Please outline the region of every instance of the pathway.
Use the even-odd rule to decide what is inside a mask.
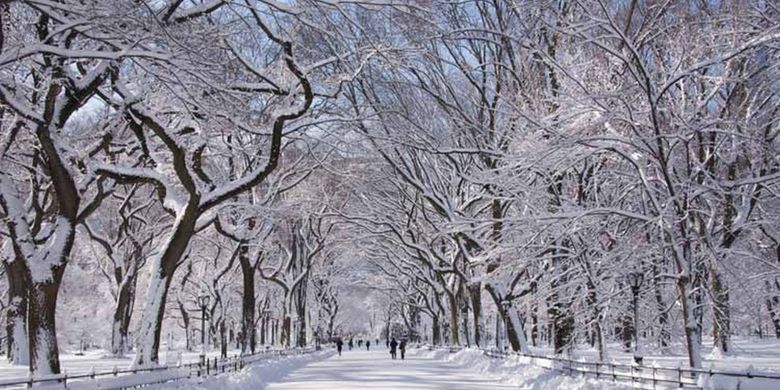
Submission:
[[[369,390],[385,389],[389,390],[408,389],[431,390],[435,389],[460,390],[483,390],[516,389],[518,388],[498,383],[496,378],[462,370],[441,361],[418,356],[407,356],[405,360],[391,360],[387,349],[368,352],[364,350],[345,351],[342,356],[336,355],[328,359],[311,363],[289,374],[276,383],[270,383],[266,390],[316,389],[325,390],[348,390],[352,389]]]

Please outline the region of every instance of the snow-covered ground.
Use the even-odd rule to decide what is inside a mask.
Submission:
[[[466,389],[569,389],[578,390],[626,388],[627,384],[615,384],[609,381],[567,376],[518,358],[492,359],[483,355],[481,351],[468,349],[452,354],[445,351],[412,350],[404,361],[390,359],[386,348],[382,347],[369,353],[361,349],[346,350],[340,358],[331,350],[305,355],[278,357],[252,364],[242,371],[204,379],[198,378],[159,385],[160,389],[178,388],[185,389],[267,389],[274,390],[297,389]],[[780,372],[780,349],[774,339],[736,339],[732,356],[713,356],[705,362],[705,366],[729,371]],[[132,361],[132,355],[122,359],[105,357],[106,351],[92,350],[81,356],[66,354],[61,359],[64,370],[70,374],[111,371],[115,367],[125,370]],[[699,384],[714,389],[780,389],[765,381],[738,382],[730,378],[715,377]],[[662,354],[645,353],[645,364],[669,367],[685,366],[684,356],[678,353]],[[0,380],[27,377],[27,368],[23,366],[12,366],[3,360],[0,364]],[[594,360],[597,352],[580,348],[572,354],[575,359]],[[610,361],[627,362],[632,358],[630,353],[616,352],[610,355]],[[177,364],[179,351],[161,355],[162,363]],[[183,352],[181,358],[183,363],[199,361],[199,352]],[[544,349],[535,349],[535,353],[548,355]],[[218,357],[218,351],[211,351],[209,357]],[[231,357],[239,351],[231,351]]]
[[[240,371],[207,378],[196,378],[147,387],[149,389],[159,390],[168,389],[181,389],[204,390],[208,389],[253,390],[264,389],[270,383],[274,383],[284,379],[289,373],[314,362],[321,361],[335,354],[331,349],[308,354],[278,357],[253,363]]]
[[[505,359],[493,359],[484,355],[482,351],[474,349],[465,349],[459,352],[451,354],[446,351],[440,350],[433,351],[419,350],[413,352],[416,356],[442,362],[454,370],[475,373],[481,376],[489,377],[512,388],[539,390],[555,390],[559,389],[574,390],[619,389],[628,389],[632,387],[626,385],[613,383],[609,381],[565,375],[559,372],[536,366],[523,363],[512,357]]]
[[[290,373],[279,380],[268,385],[267,390],[290,390],[307,389],[330,390],[371,389],[391,390],[404,389],[488,390],[511,389],[516,387],[502,383],[494,376],[468,370],[462,370],[446,362],[423,355],[410,354],[405,360],[391,360],[386,348],[368,352],[363,350],[345,351],[342,356],[335,355],[325,360],[307,365]]]
[[[570,389],[575,390],[613,388],[632,388],[628,383],[618,384],[605,380],[566,375],[560,371],[549,369],[549,361],[531,359],[519,356],[511,356],[501,359],[493,359],[485,356],[483,351],[475,349],[464,349],[456,353],[450,353],[442,349],[433,351],[421,350],[420,355],[443,360],[468,369],[499,377],[502,382],[519,385],[525,389]],[[780,390],[780,380],[763,378],[750,378],[719,375],[703,375],[696,381],[698,386],[710,390]],[[762,354],[772,355],[780,352],[775,349],[765,351],[756,345],[756,353],[761,356],[722,357],[708,363],[720,370],[728,372],[745,372],[748,368],[754,374],[760,371],[752,368],[751,359],[764,357],[757,362],[768,364],[761,372],[777,373],[766,367],[773,367],[780,362]],[[676,367],[670,364],[682,359],[678,356],[671,356],[648,360],[652,364],[667,363],[666,367]],[[653,388],[650,382],[637,382],[636,385],[646,388]],[[666,384],[674,388],[674,384]],[[664,387],[659,382],[658,387]]]
[[[584,390],[607,389],[622,389],[627,387],[604,381],[569,377],[537,367],[521,366],[514,362],[496,360],[485,357],[479,351],[467,350],[454,354],[438,351],[411,350],[405,360],[391,360],[387,348],[369,351],[358,349],[346,351],[340,357],[331,350],[308,355],[287,357],[253,364],[241,372],[227,374],[203,380],[195,379],[163,385],[156,388],[205,390],[220,389],[255,390],[295,390],[306,389],[329,390],[396,390],[400,389],[443,390],[560,389]]]
[[[734,337],[732,341],[732,351],[727,356],[712,354],[712,338],[704,338],[702,351],[703,367],[729,371],[743,371],[749,368],[754,372],[769,372],[780,373],[780,342],[774,338],[746,338]],[[650,366],[671,367],[688,366],[687,356],[683,345],[677,344],[661,352],[657,347],[650,345],[643,345],[641,353],[644,357],[644,364]],[[609,348],[609,361],[617,363],[630,363],[633,359],[633,353],[623,352],[621,346],[617,343],[610,343]],[[598,350],[581,347],[572,352],[572,358],[597,362]],[[553,352],[551,348],[532,348],[532,352],[537,355],[552,356]]]
[[[115,367],[120,370],[126,369],[131,365],[134,355],[130,354],[124,358],[108,357],[106,350],[91,350],[86,352],[81,356],[73,354],[62,354],[60,358],[62,370],[70,375],[75,375],[88,373],[94,370],[96,372],[107,372],[113,370]],[[28,374],[27,366],[10,365],[6,359],[0,359],[0,381],[4,380],[20,378],[27,378]],[[192,363],[199,361],[200,352],[168,352],[162,351],[160,358],[162,364],[176,365],[180,353],[183,364]],[[207,353],[208,358],[219,357],[219,351],[212,351]],[[235,350],[229,352],[229,356],[237,355],[241,351]]]

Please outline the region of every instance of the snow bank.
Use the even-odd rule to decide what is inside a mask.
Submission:
[[[429,349],[413,349],[409,351],[409,356],[419,357],[424,359],[441,360],[445,360],[446,357],[450,355],[450,354],[447,350],[441,349],[427,350]]]
[[[596,379],[565,375],[560,372],[529,364],[527,358],[512,356],[505,359],[495,359],[485,356],[481,351],[474,349],[465,349],[453,354],[449,354],[445,351],[441,359],[447,361],[451,364],[462,368],[475,371],[498,378],[503,383],[516,385],[525,389],[540,390],[556,390],[560,389],[575,390],[623,389],[628,389],[632,387]]]
[[[276,382],[283,378],[291,372],[311,362],[325,359],[333,355],[334,351],[323,351],[309,354],[284,356],[275,356],[268,359],[255,362],[238,372],[229,373],[207,378],[195,378],[149,387],[151,389],[182,389],[205,390],[220,389],[243,390],[262,390],[270,383]]]
[[[702,375],[697,383],[700,387],[710,390],[775,390],[780,388],[780,381],[771,379],[753,378],[743,378],[731,376],[718,375],[708,376]]]

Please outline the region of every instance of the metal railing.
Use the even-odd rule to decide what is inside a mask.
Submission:
[[[254,362],[281,356],[296,355],[314,352],[314,348],[278,350],[264,350],[254,354],[229,356],[224,358],[216,357],[193,363],[128,369],[114,369],[109,371],[93,372],[74,374],[63,373],[54,375],[38,376],[30,375],[26,378],[20,378],[0,380],[0,388],[28,388],[35,387],[71,389],[91,389],[98,388],[102,389],[121,390],[137,388],[163,383],[196,377],[202,377],[237,371]]]
[[[743,372],[708,369],[677,367],[676,368],[644,365],[583,361],[558,357],[502,351],[493,349],[479,349],[485,356],[503,359],[510,357],[517,357],[521,363],[529,364],[573,375],[630,383],[635,387],[642,388],[667,388],[671,387],[693,389],[701,389],[702,379],[711,379],[716,376],[728,377],[736,379],[735,389],[740,389],[743,380],[758,379],[772,381],[773,388],[780,389],[780,374],[747,371]],[[444,347],[450,353],[459,352],[463,347]],[[427,347],[431,349],[439,349],[432,347]]]

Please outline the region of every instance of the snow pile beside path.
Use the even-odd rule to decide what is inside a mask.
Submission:
[[[767,379],[761,378],[745,378],[720,375],[706,376],[708,375],[702,375],[698,381],[698,385],[705,389],[720,390],[774,390],[780,388],[780,380]]]
[[[255,362],[238,372],[230,373],[208,378],[196,378],[149,387],[153,389],[184,389],[207,390],[225,389],[238,390],[262,390],[270,383],[277,382],[293,371],[309,363],[325,359],[333,355],[334,351],[323,351],[309,354],[277,357],[262,361]]]
[[[527,359],[523,362],[523,358],[511,356],[505,359],[495,359],[485,356],[481,351],[473,349],[465,349],[457,353],[444,357],[447,361],[456,366],[475,371],[498,378],[501,382],[522,387],[526,389],[539,390],[556,390],[560,389],[575,390],[622,389],[631,389],[629,386],[588,378],[567,376],[559,372],[527,363]]]
[[[418,358],[426,359],[439,360],[443,360],[451,354],[447,351],[442,349],[438,349],[430,350],[421,348],[419,349],[413,349],[409,351],[409,356],[420,357]]]

